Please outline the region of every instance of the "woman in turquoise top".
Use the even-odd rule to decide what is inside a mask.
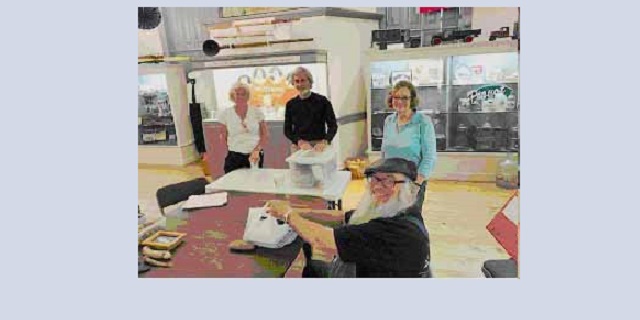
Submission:
[[[416,112],[416,107],[419,103],[415,87],[408,81],[400,81],[393,86],[389,99],[396,113],[386,117],[383,131],[384,135],[381,148],[383,158],[402,158],[414,162],[418,168],[418,175],[415,182],[421,186],[419,202],[422,206],[427,181],[436,163],[436,143],[434,126],[430,117]]]

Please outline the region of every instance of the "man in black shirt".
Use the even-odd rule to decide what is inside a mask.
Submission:
[[[292,77],[292,83],[300,94],[287,102],[285,114],[284,132],[286,137],[292,141],[291,152],[295,152],[299,149],[307,150],[313,147],[318,151],[322,151],[330,143],[337,133],[337,124],[334,111],[331,103],[325,96],[312,92],[313,78],[309,70],[303,67],[299,67],[294,70]]]
[[[418,188],[413,182],[418,172],[413,162],[397,158],[388,158],[376,162],[365,171],[368,179],[364,196],[356,210],[346,213],[334,210],[294,210],[287,202],[274,200],[267,203],[267,212],[279,219],[288,223],[312,248],[312,261],[331,261],[328,274],[331,277],[430,277],[431,273],[429,268],[430,254],[429,236],[421,216],[421,208],[414,205]],[[344,224],[335,228],[330,228],[316,221]]]

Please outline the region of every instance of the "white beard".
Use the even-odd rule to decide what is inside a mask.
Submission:
[[[371,194],[370,187],[367,183],[365,189],[364,197],[363,197],[349,221],[350,225],[362,224],[376,218],[383,218],[392,217],[414,204],[418,189],[411,183],[407,182],[402,185],[397,196],[391,198],[385,203],[376,205],[373,201],[373,197]]]
[[[301,91],[299,94],[302,99],[304,99],[308,98],[311,94],[311,90],[304,90],[306,91]]]

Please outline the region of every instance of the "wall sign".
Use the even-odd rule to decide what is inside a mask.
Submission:
[[[469,91],[467,94],[467,98],[469,98],[471,103],[477,103],[477,101],[481,101],[492,100],[496,98],[496,94],[502,94],[507,97],[508,97],[514,92],[509,86],[505,85],[496,84],[494,85],[488,85],[482,86],[475,90]]]
[[[506,85],[499,84],[483,85],[475,90],[467,92],[466,99],[461,99],[461,104],[470,105],[480,105],[483,112],[496,112],[513,111],[515,107],[515,98],[513,94],[513,89]]]

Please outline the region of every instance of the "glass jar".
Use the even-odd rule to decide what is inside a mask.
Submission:
[[[516,95],[512,94],[508,96],[507,101],[507,111],[512,111],[516,110],[516,101],[515,96]]]
[[[138,224],[141,225],[145,224],[146,222],[146,218],[145,214],[141,212],[140,206],[138,204]]]
[[[510,151],[518,151],[519,149],[519,128],[517,127],[511,127],[509,131],[509,145],[508,147]]]
[[[509,152],[506,158],[498,163],[497,173],[496,178],[496,185],[501,188],[506,189],[519,189],[519,161],[517,157],[513,153]]]
[[[466,150],[469,148],[469,144],[467,136],[468,130],[467,132],[468,128],[464,124],[460,124],[457,128],[456,131],[455,144],[455,148],[461,150]]]
[[[436,150],[440,151],[445,150],[446,150],[446,138],[444,132],[445,134],[445,126],[442,124],[440,119],[437,118],[433,120],[434,122],[434,128],[436,140]]]
[[[476,135],[476,142],[477,140],[476,150],[483,151],[495,150],[496,138],[494,134],[494,128],[487,121],[483,126],[478,128]]]

